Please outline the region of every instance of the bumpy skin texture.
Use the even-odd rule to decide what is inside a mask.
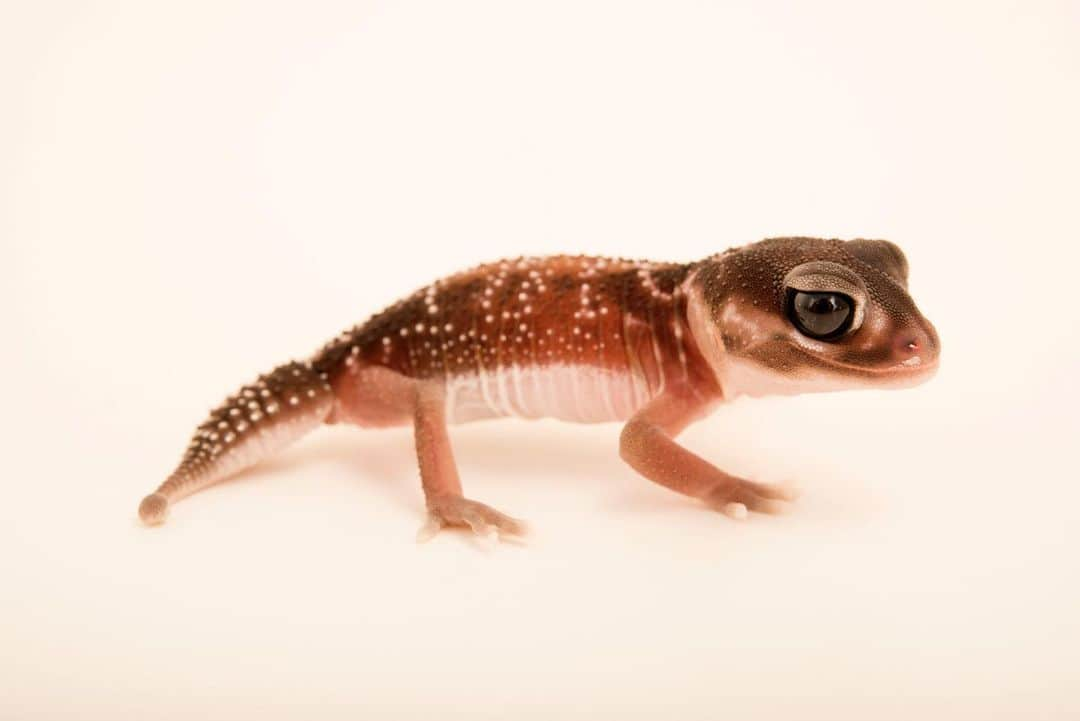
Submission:
[[[369,427],[413,425],[429,520],[420,534],[426,538],[446,526],[467,526],[479,534],[521,535],[523,523],[463,496],[447,432],[448,424],[500,416],[553,417],[575,422],[624,421],[619,454],[643,476],[739,518],[751,511],[776,512],[791,495],[788,491],[731,476],[676,444],[674,436],[720,403],[740,394],[798,393],[856,387],[904,387],[928,379],[936,368],[940,342],[931,324],[922,317],[907,292],[907,262],[899,248],[886,241],[777,238],[729,250],[696,263],[678,264],[589,257],[518,258],[481,266],[430,284],[330,342],[309,361],[280,367],[234,395],[201,425],[177,470],[139,508],[144,522],[163,522],[170,501],[226,477],[322,423],[346,422]],[[812,335],[794,318],[791,300],[798,293],[837,294],[847,311],[844,333],[824,339]]]

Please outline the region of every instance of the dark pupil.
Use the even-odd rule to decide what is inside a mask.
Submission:
[[[853,306],[851,299],[841,293],[792,291],[789,304],[789,312],[792,321],[801,332],[811,337],[819,339],[831,339],[843,334],[849,324]]]
[[[834,313],[837,309],[838,304],[835,296],[828,295],[814,298],[809,301],[807,308],[811,313],[818,314]]]

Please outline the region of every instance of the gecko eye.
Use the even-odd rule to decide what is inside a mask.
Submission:
[[[854,302],[849,296],[835,292],[812,292],[789,289],[787,312],[791,321],[800,332],[814,339],[827,341],[839,338],[850,328],[854,313]]]

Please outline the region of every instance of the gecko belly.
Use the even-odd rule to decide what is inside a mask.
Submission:
[[[461,423],[495,417],[515,417],[532,419],[546,417],[580,423],[596,423],[626,420],[650,399],[645,382],[631,373],[589,366],[553,364],[541,366],[511,366],[487,373],[458,375],[446,381],[446,416],[449,423]]]

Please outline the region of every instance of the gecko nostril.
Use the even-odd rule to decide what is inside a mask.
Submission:
[[[925,345],[924,341],[918,334],[914,333],[910,335],[906,334],[898,338],[894,348],[897,357],[908,358],[916,356]]]

